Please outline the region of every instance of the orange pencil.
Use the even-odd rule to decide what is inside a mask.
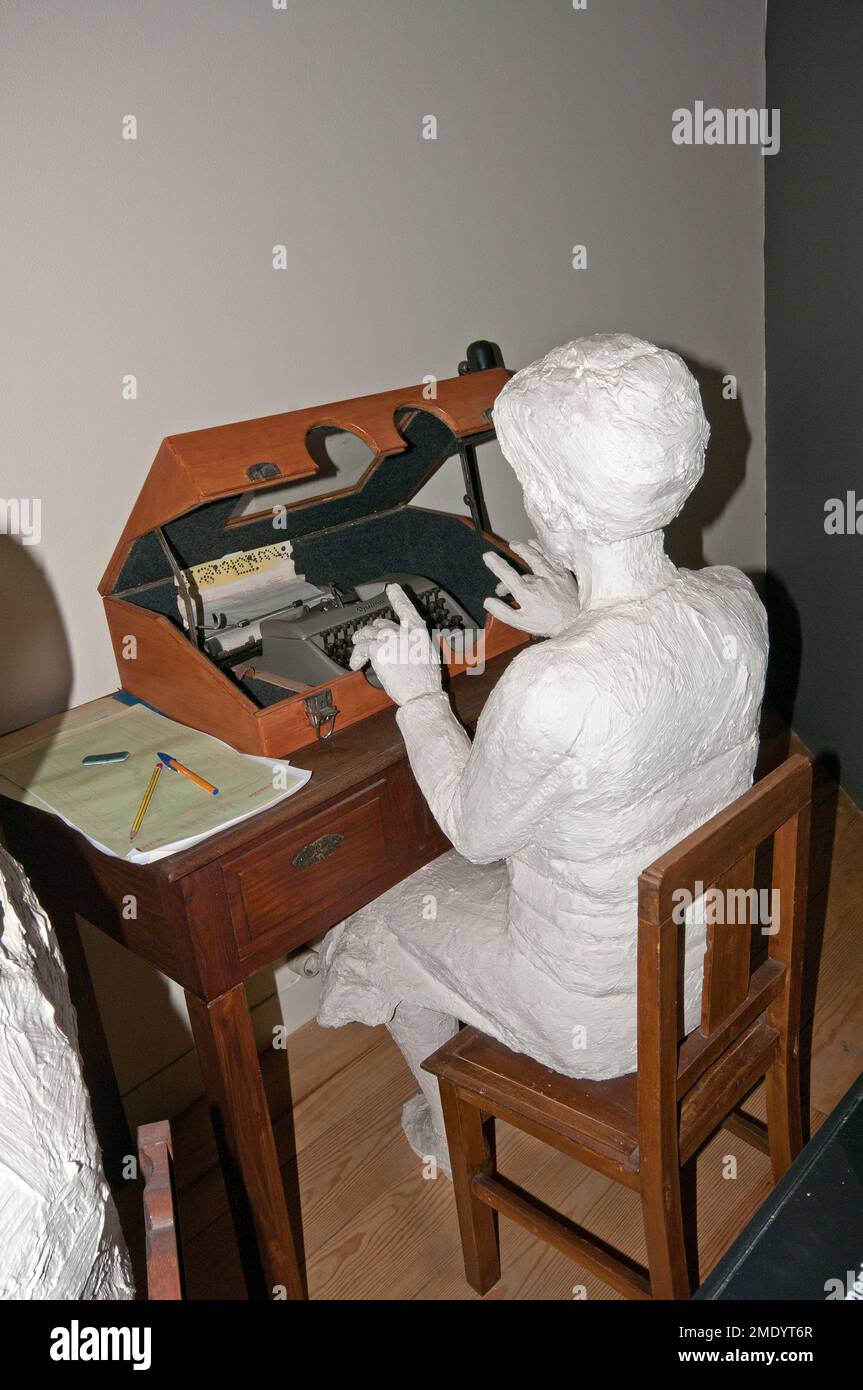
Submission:
[[[159,751],[157,756],[166,767],[184,775],[211,795],[218,795],[218,788],[196,774],[171,756]]]

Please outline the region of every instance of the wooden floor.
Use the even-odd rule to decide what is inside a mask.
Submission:
[[[473,1300],[476,1296],[463,1279],[451,1185],[444,1176],[427,1181],[400,1131],[400,1108],[416,1086],[386,1031],[357,1025],[327,1031],[310,1022],[290,1037],[289,1060],[310,1295],[316,1299],[399,1300]],[[816,782],[807,944],[805,1072],[813,1132],[863,1069],[863,815],[824,774]],[[172,1121],[190,1298],[243,1298],[239,1264],[207,1112],[203,1100]],[[645,1257],[638,1196],[532,1139],[499,1124],[500,1169],[552,1205],[643,1263]],[[702,1279],[771,1188],[768,1159],[725,1131],[718,1134],[698,1158],[698,1233]],[[502,1219],[502,1278],[487,1299],[608,1299],[618,1297],[595,1277]],[[261,1058],[281,1154],[291,1153],[291,1100],[284,1052],[270,1051]],[[121,1195],[121,1213],[138,1270],[140,1266],[140,1196],[128,1186]],[[761,770],[774,766],[789,750],[788,732],[770,724],[763,733]],[[737,1177],[723,1177],[728,1154],[737,1157]],[[760,1089],[746,1107],[763,1117]]]

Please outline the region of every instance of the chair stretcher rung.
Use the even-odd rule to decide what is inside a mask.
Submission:
[[[740,1138],[764,1154],[769,1156],[770,1151],[767,1125],[753,1117],[743,1113],[738,1110],[734,1110],[723,1120],[723,1127]]]
[[[628,1295],[647,1299],[651,1297],[650,1283],[646,1271],[640,1266],[598,1241],[570,1220],[552,1212],[531,1195],[500,1178],[480,1174],[473,1177],[472,1189],[476,1197],[488,1206],[515,1221],[568,1256],[597,1274],[618,1291]]]

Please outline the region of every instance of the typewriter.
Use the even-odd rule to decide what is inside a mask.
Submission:
[[[333,586],[315,598],[299,600],[289,609],[262,619],[260,624],[261,644],[259,666],[265,672],[304,686],[318,685],[348,670],[353,646],[352,635],[376,618],[396,618],[385,593],[387,584],[397,583],[403,588],[430,628],[450,641],[464,640],[464,634],[475,634],[479,629],[465,609],[437,583],[423,576],[396,572],[357,585],[349,590],[340,590]],[[380,684],[373,672],[366,667],[366,678],[374,685]]]

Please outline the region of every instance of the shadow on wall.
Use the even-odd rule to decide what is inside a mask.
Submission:
[[[716,521],[745,479],[747,462],[752,437],[740,399],[723,398],[723,386],[728,374],[718,368],[705,365],[674,348],[684,360],[698,383],[711,432],[704,474],[678,517],[666,529],[666,547],[675,564],[692,570],[706,566],[703,540],[705,531]],[[755,575],[752,579],[761,590]]]
[[[768,612],[770,651],[765,699],[779,713],[786,724],[792,727],[800,674],[802,647],[802,633],[799,612],[784,582],[774,572],[767,571],[763,598]]]
[[[678,517],[666,529],[666,549],[676,564],[692,569],[705,567],[704,532],[717,520],[745,477],[751,437],[741,399],[726,399],[723,394],[726,373],[714,366],[707,366],[681,353],[699,384],[711,432],[704,475]],[[774,573],[749,570],[749,574],[767,609],[770,643],[765,702],[787,726],[792,728],[801,661],[801,626],[798,610],[787,588]],[[836,775],[829,754],[820,758],[832,775]]]
[[[699,385],[704,406],[711,428],[705,473],[680,515],[666,530],[667,548],[675,563],[690,568],[700,568],[706,564],[703,545],[704,532],[719,516],[744,479],[751,438],[741,399],[728,400],[723,395],[725,372],[685,358]],[[800,672],[802,639],[799,613],[790,593],[780,579],[772,572],[748,571],[768,612],[770,647],[765,702],[780,715],[785,724],[792,727]]]
[[[704,475],[678,517],[666,529],[667,551],[676,564],[692,569],[705,567],[704,532],[717,520],[745,478],[751,436],[741,399],[726,399],[723,394],[727,373],[715,367],[707,366],[681,353],[699,384],[711,432]],[[779,714],[787,726],[792,726],[801,659],[801,630],[798,610],[784,584],[770,572],[749,570],[749,574],[767,609],[770,646],[765,702]]]
[[[2,684],[0,688],[0,733],[5,733],[67,708],[72,685],[73,671],[69,646],[53,588],[37,563],[32,548],[0,533],[0,648],[4,655]]]

